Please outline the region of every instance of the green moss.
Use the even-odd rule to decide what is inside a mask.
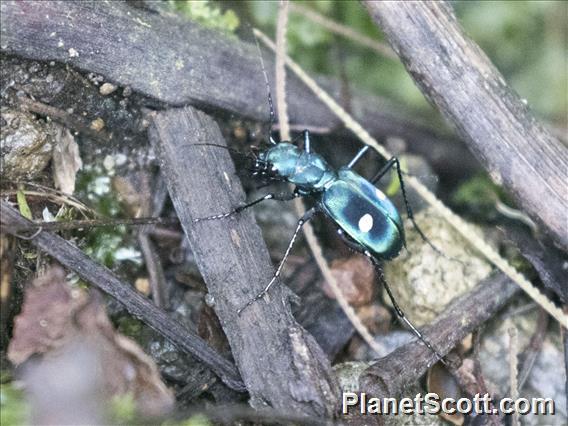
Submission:
[[[33,216],[30,208],[27,202],[25,194],[23,190],[19,188],[16,194],[18,205],[19,210],[21,215],[30,220],[33,220]]]
[[[140,335],[142,331],[143,327],[143,323],[137,319],[133,317],[129,316],[121,316],[117,321],[117,326],[118,332],[136,340],[140,340]]]
[[[197,22],[206,27],[215,29],[230,33],[234,32],[239,26],[240,22],[238,17],[233,10],[227,10],[223,12],[217,7],[208,1],[169,0],[169,3],[172,9],[186,18]]]
[[[478,175],[468,180],[461,184],[451,197],[451,201],[454,207],[467,213],[483,219],[490,220],[496,216],[495,202],[499,197],[499,193],[500,189],[491,181],[487,175]]]
[[[511,1],[462,1],[452,3],[458,18],[466,33],[485,51],[513,88],[541,115],[562,125],[568,112],[566,99],[567,75],[564,71],[566,58],[565,51],[566,29],[565,19],[568,8],[568,2],[540,1],[515,2]],[[288,54],[310,73],[324,74],[355,83],[352,88],[365,89],[401,103],[435,125],[442,124],[438,113],[430,106],[399,60],[386,58],[354,42],[332,33],[298,13],[290,12],[288,31]],[[385,39],[359,2],[318,1],[314,2],[295,2],[313,10],[372,39],[386,43]],[[279,2],[250,1],[245,4],[254,21],[251,25],[257,25],[270,35],[274,35]]]
[[[111,187],[111,178],[101,166],[97,165],[85,166],[85,168],[77,174],[77,189],[76,194],[78,198],[88,200],[88,204],[98,213],[103,217],[109,218],[118,217],[124,217],[123,209],[115,193]],[[90,229],[83,234],[83,249],[87,254],[101,263],[108,267],[113,267],[117,261],[115,256],[118,250],[123,247],[124,241],[127,234],[127,229],[124,225],[115,227],[97,227]]]
[[[110,415],[112,424],[135,424],[134,421],[136,418],[136,405],[134,397],[132,393],[125,393],[127,394],[118,395],[113,397],[110,403]]]
[[[201,414],[197,414],[192,416],[188,419],[178,422],[176,422],[169,420],[163,423],[162,422],[162,426],[212,426],[213,424],[207,417]]]
[[[2,383],[0,386],[0,422],[3,426],[24,425],[29,423],[29,416],[30,412],[28,403],[25,399],[23,391],[15,388],[11,383]]]

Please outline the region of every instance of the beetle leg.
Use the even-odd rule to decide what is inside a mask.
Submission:
[[[272,278],[265,288],[252,299],[248,302],[241,308],[237,311],[239,315],[247,308],[255,302],[265,296],[268,292],[279,276],[295,242],[299,232],[305,223],[312,219],[317,212],[316,208],[311,208],[298,220],[296,229],[288,245],[287,249],[274,274]]]
[[[377,182],[396,164],[399,175],[399,179],[404,201],[408,216],[416,228],[423,239],[427,240],[422,231],[419,229],[414,220],[413,214],[407,199],[405,188],[400,173],[400,166],[397,157],[393,157],[387,161],[387,162],[377,173],[370,181],[373,185]],[[406,242],[404,238],[402,238],[405,249],[409,252]]]
[[[345,245],[352,250],[358,253],[364,253],[365,251],[364,247],[346,235],[342,228],[338,228],[337,230],[337,234],[338,234]]]
[[[348,168],[352,168],[363,156],[367,151],[370,148],[369,145],[366,145],[358,151],[354,158],[350,161],[346,167]]]
[[[370,182],[374,184],[379,180],[395,165],[405,206],[407,212],[407,216],[422,239],[424,241],[438,254],[443,257],[460,263],[464,263],[462,261],[453,257],[447,255],[429,240],[416,222],[407,196],[406,189],[403,178],[400,163],[397,157],[392,157],[379,171]],[[407,244],[404,242],[405,248]]]
[[[369,257],[376,269],[380,279],[391,301],[396,313],[400,320],[404,322],[426,347],[430,349],[438,358],[444,365],[448,365],[447,364],[443,357],[434,347],[422,334],[406,316],[396,301],[394,296],[389,286],[384,277],[381,267],[368,251],[365,251],[365,255]]]
[[[377,182],[392,168],[394,164],[398,162],[398,159],[395,157],[390,158],[387,162],[377,173],[370,181],[373,185]]]
[[[306,128],[303,132],[304,146],[304,150],[306,153],[310,153],[311,146],[310,139],[309,131]]]
[[[446,365],[444,358],[422,334],[406,316],[396,301],[390,288],[384,277],[381,267],[378,261],[374,258],[372,254],[361,245],[355,241],[351,240],[340,228],[337,231],[339,235],[347,246],[353,250],[362,253],[367,256],[377,271],[379,278],[383,285],[391,301],[397,315],[411,330],[424,344],[428,348]]]
[[[382,269],[379,263],[367,249],[355,241],[351,240],[343,231],[340,227],[337,231],[339,235],[347,246],[357,252],[363,253],[366,257],[367,256],[375,268],[384,287],[391,301],[397,315],[424,344],[428,348],[446,365],[447,364],[443,357],[412,323],[406,316],[396,301],[390,287],[386,281],[383,274]]]
[[[300,194],[296,191],[288,193],[289,192],[281,193],[270,193],[253,201],[246,204],[240,206],[229,212],[206,217],[193,219],[193,223],[209,220],[216,220],[226,218],[236,214],[261,202],[267,200],[289,201],[300,196]]]
[[[399,317],[412,331],[424,344],[427,347],[435,354],[444,365],[448,365],[444,359],[444,358],[422,334],[413,324],[406,316],[397,303],[395,299],[389,286],[383,278],[383,284],[386,291],[395,309],[395,311]]]

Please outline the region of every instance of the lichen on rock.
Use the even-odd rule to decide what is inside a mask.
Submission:
[[[428,324],[438,316],[452,299],[469,291],[480,281],[488,276],[492,270],[491,265],[448,223],[437,215],[429,208],[415,215],[416,221],[427,237],[445,256],[438,253],[415,231],[409,220],[405,222],[407,252],[405,251],[395,260],[385,263],[384,268],[385,278],[392,290],[397,301],[413,323],[419,326]]]

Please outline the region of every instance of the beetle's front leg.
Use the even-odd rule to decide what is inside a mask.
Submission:
[[[296,229],[288,245],[287,249],[274,274],[272,278],[262,291],[258,293],[255,297],[245,304],[245,305],[237,311],[239,315],[252,304],[266,295],[279,276],[286,261],[297,238],[299,232],[305,223],[309,221],[319,211],[315,208],[312,208],[305,212],[303,216],[298,220]]]
[[[236,214],[255,205],[267,200],[287,201],[291,200],[300,196],[300,194],[296,191],[292,192],[278,193],[270,193],[253,201],[243,205],[239,206],[233,210],[229,212],[206,217],[193,219],[193,223],[197,223],[202,221],[211,220],[216,220],[226,218]]]

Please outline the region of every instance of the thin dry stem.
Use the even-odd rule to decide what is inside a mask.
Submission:
[[[43,199],[50,199],[53,203],[61,205],[67,205],[75,208],[84,215],[86,216],[86,213],[93,213],[93,211],[87,206],[80,202],[75,201],[72,197],[67,196],[63,195],[59,195],[55,192],[51,193],[36,191],[24,190],[22,191],[25,196],[42,198]],[[19,191],[15,190],[7,190],[0,192],[0,197],[13,196]]]
[[[508,331],[510,339],[509,352],[509,367],[510,381],[511,397],[514,401],[519,398],[518,369],[518,332],[514,324],[511,321]],[[515,411],[512,416],[512,426],[520,426],[520,422],[519,413]]]
[[[298,4],[290,4],[290,10],[299,14],[307,18],[313,22],[321,26],[334,33],[344,37],[371,49],[381,55],[390,59],[398,59],[397,55],[392,50],[387,44],[378,41],[364,35],[356,31],[351,28],[329,19],[313,10]]]
[[[376,353],[380,354],[380,349],[368,330],[360,320],[355,312],[343,295],[337,281],[333,275],[329,265],[323,255],[322,249],[317,239],[310,223],[309,222],[303,225],[304,234],[309,247],[324,278],[330,286],[335,297],[343,311],[359,334]],[[286,29],[284,28],[287,24],[288,6],[288,1],[281,1],[280,6],[277,24],[276,72],[277,102],[279,114],[280,136],[281,140],[290,140],[288,118],[287,114],[285,94],[285,84],[286,72],[285,67],[286,35]],[[294,207],[298,216],[302,217],[306,211],[302,201],[299,197],[294,200]]]

